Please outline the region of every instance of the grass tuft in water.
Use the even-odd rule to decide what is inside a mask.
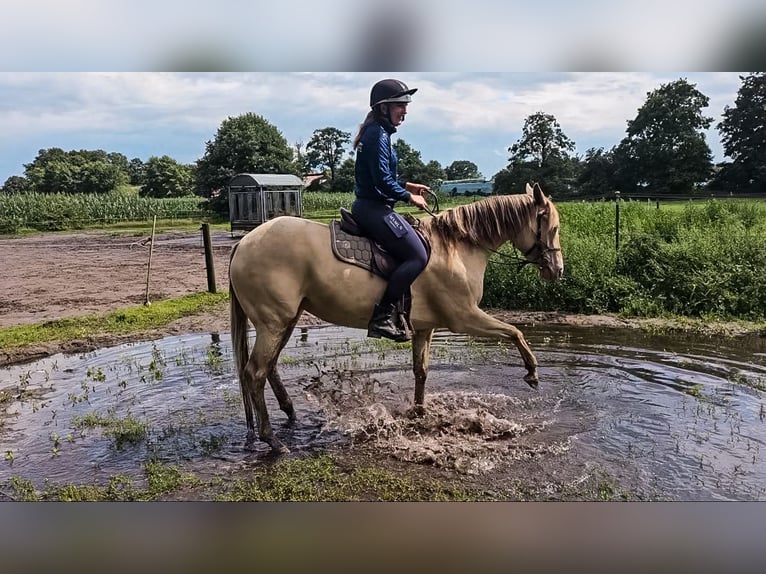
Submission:
[[[92,412],[82,416],[73,416],[71,421],[72,427],[78,429],[85,428],[102,427],[104,436],[112,437],[117,448],[132,444],[137,444],[147,439],[149,426],[147,422],[140,421],[131,415],[120,418],[111,415],[105,416]]]

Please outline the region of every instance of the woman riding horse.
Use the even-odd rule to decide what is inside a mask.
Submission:
[[[402,185],[397,180],[397,156],[389,138],[404,120],[411,97],[418,90],[394,79],[383,79],[372,87],[370,97],[370,111],[361,125],[353,143],[356,152],[355,173],[355,200],[352,206],[352,214],[363,232],[385,249],[399,261],[399,265],[392,274],[381,299],[375,306],[368,327],[367,336],[377,338],[384,337],[399,341],[409,341],[409,318],[398,304],[427,264],[428,258],[425,248],[410,224],[392,209],[397,201],[408,201],[423,210],[426,206],[424,195],[430,190],[427,186],[417,183],[407,182]]]

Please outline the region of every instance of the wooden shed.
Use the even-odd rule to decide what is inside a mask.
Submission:
[[[241,173],[233,177],[228,185],[230,220],[231,231],[240,230],[248,231],[273,218],[282,215],[302,216],[302,197],[303,181],[298,177],[291,174],[257,174]]]

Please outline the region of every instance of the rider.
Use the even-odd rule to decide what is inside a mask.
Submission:
[[[409,340],[408,317],[401,315],[397,306],[405,295],[409,295],[409,287],[426,266],[428,257],[425,248],[411,225],[392,209],[398,200],[410,202],[422,210],[427,207],[424,195],[430,191],[426,185],[409,182],[403,184],[397,181],[397,157],[389,137],[404,120],[411,97],[417,91],[396,79],[383,79],[372,87],[370,97],[370,111],[361,125],[353,143],[356,152],[355,171],[355,200],[351,208],[354,218],[365,234],[378,243],[400,262],[392,274],[381,299],[375,307],[368,328],[368,337],[384,337],[400,341]]]

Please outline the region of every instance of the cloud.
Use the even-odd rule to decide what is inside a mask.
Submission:
[[[308,141],[313,130],[331,126],[353,134],[367,112],[370,86],[383,77],[399,77],[418,90],[399,136],[421,151],[424,160],[435,159],[446,165],[459,158],[474,161],[485,175],[492,175],[507,163],[507,148],[520,138],[525,118],[539,110],[553,115],[582,154],[588,147],[612,147],[624,136],[627,120],[634,118],[649,91],[684,76],[710,98],[710,107],[704,112],[718,121],[725,105],[733,105],[740,83],[737,73],[374,73],[327,73],[321,72],[283,73],[187,73],[141,72],[33,73],[0,73],[0,122],[5,134],[0,146],[0,181],[22,170],[21,165],[32,161],[38,150],[50,147],[104,149],[146,159],[151,155],[169,155],[182,162],[193,162],[204,154],[204,143],[213,138],[223,119],[249,112],[260,114],[282,131],[289,144]],[[711,130],[708,141],[720,161],[721,157],[717,133]]]

